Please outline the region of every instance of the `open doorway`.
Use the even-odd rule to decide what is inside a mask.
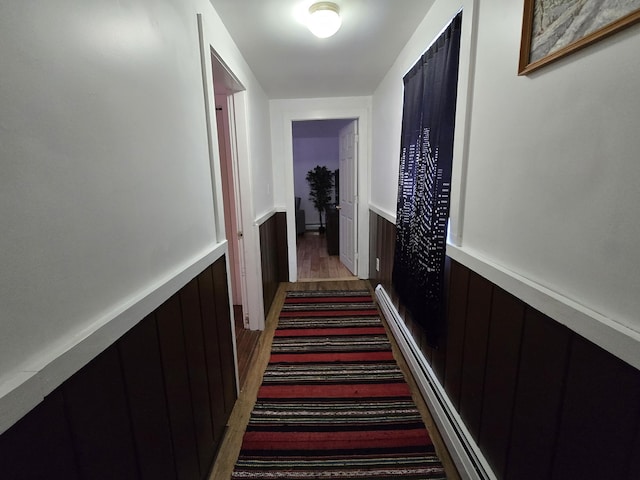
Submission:
[[[357,269],[356,259],[357,227],[355,209],[357,193],[356,171],[357,165],[357,119],[324,119],[324,120],[292,121],[292,137],[294,196],[296,235],[297,277],[298,281],[332,279],[356,279]],[[318,168],[330,172],[331,183],[328,194],[328,203],[324,211],[319,211],[310,195],[311,188],[307,176]]]
[[[254,350],[258,342],[260,331],[249,329],[248,300],[244,248],[242,213],[242,199],[239,180],[238,155],[236,135],[235,94],[245,89],[211,49],[211,59],[215,106],[221,182],[225,232],[228,245],[229,272],[231,296],[234,318],[239,387],[243,385]]]
[[[235,144],[232,133],[235,129],[235,119],[233,102],[235,93],[244,89],[237,79],[232,75],[212,51],[211,56],[215,103],[217,131],[222,191],[225,230],[228,243],[228,249],[231,284],[231,293],[234,310],[240,312],[243,326],[246,309],[246,288],[242,273],[243,269],[243,250],[241,230],[241,207],[237,177],[237,168],[234,160],[237,156],[235,152]]]

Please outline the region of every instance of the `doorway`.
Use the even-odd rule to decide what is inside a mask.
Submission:
[[[244,89],[237,79],[231,74],[212,51],[211,56],[216,116],[216,122],[220,163],[224,223],[228,247],[229,263],[231,282],[231,293],[234,312],[239,312],[244,328],[249,326],[245,324],[246,302],[246,284],[243,277],[244,262],[241,229],[241,222],[242,209],[239,193],[237,169],[235,160],[237,156],[233,134],[235,129],[234,100],[233,94]]]
[[[242,388],[252,357],[260,336],[260,330],[250,330],[248,310],[248,294],[245,263],[242,212],[242,200],[239,177],[237,141],[236,136],[235,95],[245,89],[212,50],[211,59],[219,156],[220,160],[220,173],[225,236],[228,244],[228,260],[231,296],[234,319],[239,388]]]
[[[357,272],[357,266],[355,261],[357,228],[355,210],[357,191],[356,172],[357,151],[355,147],[357,135],[357,119],[323,119],[321,120],[292,121],[292,140],[295,218],[296,222],[297,281],[335,279],[355,279]],[[329,191],[329,206],[321,215],[309,196],[310,188],[307,178],[308,173],[318,167],[325,168],[331,173],[332,185]]]

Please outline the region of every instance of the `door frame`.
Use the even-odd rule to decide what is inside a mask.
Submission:
[[[284,202],[286,207],[289,272],[289,281],[293,282],[297,281],[297,258],[295,218],[293,164],[293,146],[292,123],[297,121],[343,119],[353,119],[358,121],[359,132],[357,141],[358,159],[356,173],[358,197],[355,216],[357,224],[357,244],[356,248],[357,262],[357,271],[353,273],[359,278],[364,279],[368,278],[369,238],[369,193],[368,188],[369,178],[370,108],[368,100],[363,101],[354,96],[358,102],[367,102],[367,105],[348,107],[340,106],[344,99],[316,99],[293,101],[297,108],[285,108],[281,113],[282,136],[284,185],[285,195]],[[272,122],[278,121],[277,117],[277,113],[272,111]]]
[[[234,92],[226,90],[219,94],[217,88],[214,84],[214,89],[216,101],[216,117],[218,133],[218,141],[221,152],[220,161],[223,196],[228,196],[228,203],[223,199],[225,230],[225,234],[228,244],[229,260],[232,283],[231,287],[233,299],[233,305],[240,305],[242,310],[243,326],[247,328],[248,297],[246,281],[246,269],[242,233],[242,200],[239,194],[240,190],[237,159],[237,148],[235,140],[235,130],[236,126],[234,100]],[[220,122],[218,122],[218,109],[221,109]],[[232,228],[226,228],[230,223]]]
[[[216,120],[212,54],[216,58],[226,73],[241,86],[243,90],[233,92],[228,104],[230,113],[235,120],[231,126],[232,160],[237,178],[236,197],[242,196],[240,222],[239,227],[243,235],[242,240],[245,265],[244,288],[247,307],[243,314],[250,330],[263,330],[265,324],[261,272],[259,238],[254,224],[253,193],[251,189],[251,174],[249,152],[249,136],[247,98],[247,92],[243,84],[213,46],[210,39],[215,37],[201,14],[197,14],[205,104],[205,110],[212,180],[214,211],[215,236],[218,243],[227,243],[227,284],[229,288],[229,300],[230,310],[232,305],[230,266],[228,252],[228,240],[237,239],[237,235],[225,233],[224,216],[224,207],[222,197],[220,162]],[[237,355],[234,334],[234,355]]]

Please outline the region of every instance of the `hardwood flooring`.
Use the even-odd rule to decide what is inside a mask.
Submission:
[[[236,340],[236,348],[238,360],[238,374],[240,391],[243,387],[251,365],[252,359],[259,341],[262,332],[258,330],[252,330],[246,329],[243,325],[242,310],[242,306],[238,305],[233,305],[235,328]]]
[[[326,239],[326,235],[320,235],[316,232],[308,231],[297,237],[297,277],[299,282],[326,280],[349,279],[357,279],[340,261],[339,255],[330,256],[327,252]]]
[[[229,480],[241,447],[243,435],[256,399],[258,390],[265,370],[269,360],[272,340],[278,321],[278,314],[283,304],[287,290],[355,290],[368,289],[373,293],[369,282],[365,280],[346,279],[333,281],[312,281],[292,283],[281,283],[266,321],[265,330],[258,340],[252,361],[242,390],[231,415],[226,433],[219,451],[209,479],[214,480]],[[437,452],[446,470],[448,480],[459,480],[460,477],[441,438],[425,403],[421,396],[405,361],[396,344],[388,326],[385,321],[385,327],[391,340],[394,356],[404,373],[416,403],[434,443]]]

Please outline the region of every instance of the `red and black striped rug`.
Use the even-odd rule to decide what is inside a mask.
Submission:
[[[241,452],[231,479],[361,479],[444,479],[445,473],[401,371],[393,357],[390,344],[369,291],[302,291],[288,292],[274,337],[271,355],[243,441]]]

